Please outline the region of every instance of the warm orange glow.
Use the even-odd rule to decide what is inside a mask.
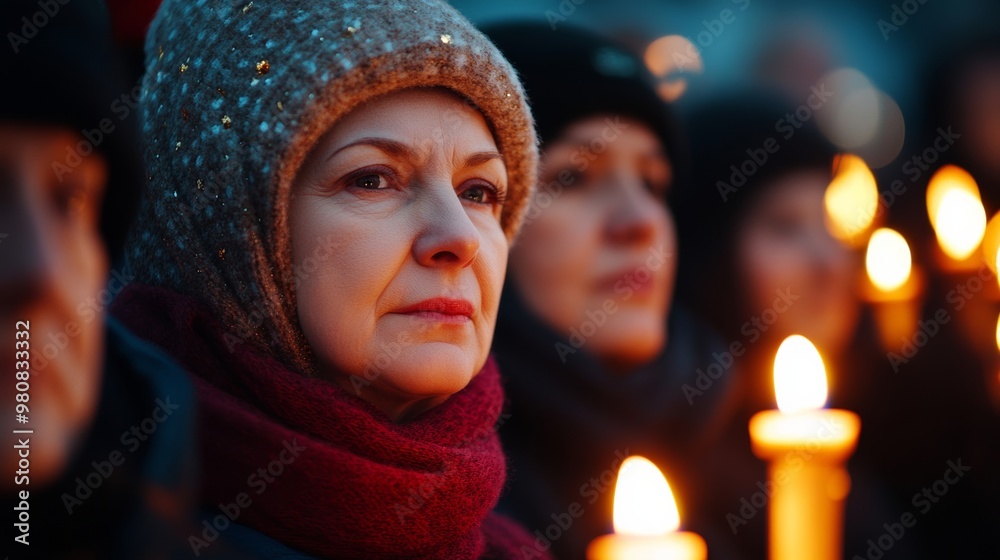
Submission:
[[[957,260],[965,260],[978,248],[984,237],[986,228],[986,217],[977,184],[971,175],[964,170],[954,165],[946,165],[936,172],[930,181],[927,192],[927,205],[929,217],[942,250],[951,258]]]
[[[954,165],[945,165],[935,172],[928,184],[926,199],[929,218],[933,226],[940,206],[941,200],[945,192],[955,189],[965,191],[979,199],[980,195],[978,187],[973,177],[963,169]]]
[[[908,244],[901,234],[889,228],[881,228],[873,233],[869,243],[866,255],[866,266],[867,272],[873,284],[881,290],[887,292],[892,291],[904,285],[909,278],[912,265],[911,254]]]
[[[872,226],[878,206],[879,198],[876,180],[864,160],[854,154],[841,154],[835,162],[835,176],[827,188],[824,198],[828,228],[835,237],[844,241],[853,241]]]
[[[998,272],[998,261],[1000,261],[997,257],[1000,256],[1000,212],[998,212],[988,221],[982,243],[982,253],[985,261],[995,274]]]
[[[774,382],[777,405],[783,413],[793,413],[823,408],[827,398],[827,381],[824,363],[817,349],[808,339],[800,335],[791,335],[782,342],[777,352],[774,367]]]
[[[647,47],[644,56],[644,62],[652,74],[661,79],[656,90],[665,101],[676,101],[687,89],[687,80],[677,75],[685,73],[701,73],[703,69],[703,62],[698,49],[691,41],[680,35],[669,35],[658,38]]]
[[[616,533],[632,535],[657,536],[676,531],[679,527],[679,512],[670,487],[662,473],[651,461],[640,456],[630,456],[622,464],[619,472],[614,496],[613,524]]]
[[[996,330],[996,340],[998,348],[999,350],[1000,348],[1000,316],[998,316],[998,320]]]

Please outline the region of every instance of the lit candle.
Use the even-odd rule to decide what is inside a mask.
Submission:
[[[850,246],[856,247],[864,242],[865,236],[872,226],[878,213],[879,195],[875,177],[863,159],[853,154],[839,154],[834,162],[834,177],[825,191],[824,202],[827,226],[833,236]]]
[[[641,559],[704,560],[707,555],[707,547],[704,540],[695,533],[678,531],[680,523],[677,505],[666,479],[655,465],[647,459],[639,456],[631,456],[622,463],[615,488],[613,519],[615,533],[596,538],[588,547],[587,556],[589,560],[626,560]]]
[[[920,304],[918,300],[922,290],[923,276],[913,265],[909,246],[901,234],[889,228],[882,228],[875,231],[870,238],[866,254],[866,280],[862,287],[862,294],[867,301],[873,304],[872,308],[883,348],[887,350],[898,350],[902,339],[908,339],[914,332],[917,324]]]
[[[979,264],[973,256],[983,239],[987,225],[986,214],[981,199],[979,189],[974,179],[968,172],[954,165],[945,165],[934,174],[929,182],[926,197],[929,217],[937,238],[940,249],[947,258],[940,258],[942,267],[948,270],[965,270],[978,268]]]
[[[859,417],[850,411],[824,409],[827,396],[825,368],[818,352],[809,340],[799,335],[792,335],[783,341],[775,358],[774,383],[779,411],[761,411],[751,419],[749,427],[754,454],[769,461],[769,477],[772,490],[769,502],[769,543],[771,560],[840,560],[842,556],[843,503],[850,489],[850,479],[843,465],[855,449],[860,427]]]

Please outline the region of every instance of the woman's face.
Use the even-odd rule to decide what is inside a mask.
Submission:
[[[821,170],[803,170],[784,175],[761,187],[765,190],[740,227],[737,237],[739,277],[745,279],[748,299],[751,327],[769,340],[777,342],[792,334],[800,334],[807,337],[823,351],[837,353],[847,344],[858,319],[859,303],[854,292],[858,262],[853,253],[830,235],[825,226],[824,194],[830,178]]]
[[[663,347],[666,336],[666,319],[675,276],[675,232],[672,215],[662,200],[672,180],[672,169],[663,147],[652,130],[637,121],[597,115],[569,125],[562,136],[547,146],[542,156],[541,189],[529,208],[525,224],[511,257],[511,276],[530,309],[554,329],[568,337],[572,346],[555,350],[562,358],[583,348],[617,371],[626,371],[654,357]]]
[[[30,382],[30,401],[24,411],[46,436],[38,439],[31,449],[31,478],[42,484],[55,478],[70,458],[80,433],[88,427],[99,399],[104,339],[104,310],[110,294],[104,288],[108,275],[108,256],[100,235],[100,212],[108,177],[106,160],[97,152],[79,159],[79,164],[62,172],[53,168],[53,162],[60,162],[85,139],[70,130],[0,123],[0,220],[4,234],[2,242],[3,265],[0,269],[0,335],[5,342],[4,363],[9,365],[9,380],[0,391],[4,413],[15,430],[26,426],[15,423],[15,382]],[[1,459],[15,465],[14,450],[8,446],[0,455]],[[30,381],[24,377],[30,367]]]
[[[295,180],[289,215],[300,325],[325,376],[377,406],[398,421],[440,403],[466,386],[485,363],[491,343],[509,246],[499,221],[507,186],[506,168],[483,117],[454,94],[442,89],[412,89],[395,92],[365,103],[344,117],[317,143]]]

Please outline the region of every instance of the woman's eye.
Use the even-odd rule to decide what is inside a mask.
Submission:
[[[475,203],[482,204],[494,204],[500,202],[500,197],[495,187],[481,183],[477,183],[470,186],[461,192],[460,197]]]
[[[374,190],[386,188],[389,184],[382,177],[382,176],[376,173],[369,173],[356,177],[352,182],[353,186],[364,189]]]
[[[587,178],[585,174],[574,168],[564,168],[557,173],[553,174],[547,182],[556,181],[565,188],[570,188],[570,189],[583,187],[587,182]]]
[[[487,202],[488,195],[485,189],[481,187],[473,187],[467,190],[462,194],[469,200],[479,203],[483,203]]]

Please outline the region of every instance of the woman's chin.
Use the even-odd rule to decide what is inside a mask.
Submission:
[[[636,317],[635,320],[622,321],[597,334],[590,343],[591,352],[608,363],[620,364],[613,369],[629,369],[639,366],[652,360],[663,351],[666,344],[666,330],[662,320],[645,320]]]
[[[480,353],[478,348],[472,349],[451,343],[441,342],[425,342],[411,345],[403,349],[390,367],[383,374],[383,384],[401,395],[410,396],[415,400],[445,398],[464,389],[481,369],[486,357],[478,364],[475,359]]]

